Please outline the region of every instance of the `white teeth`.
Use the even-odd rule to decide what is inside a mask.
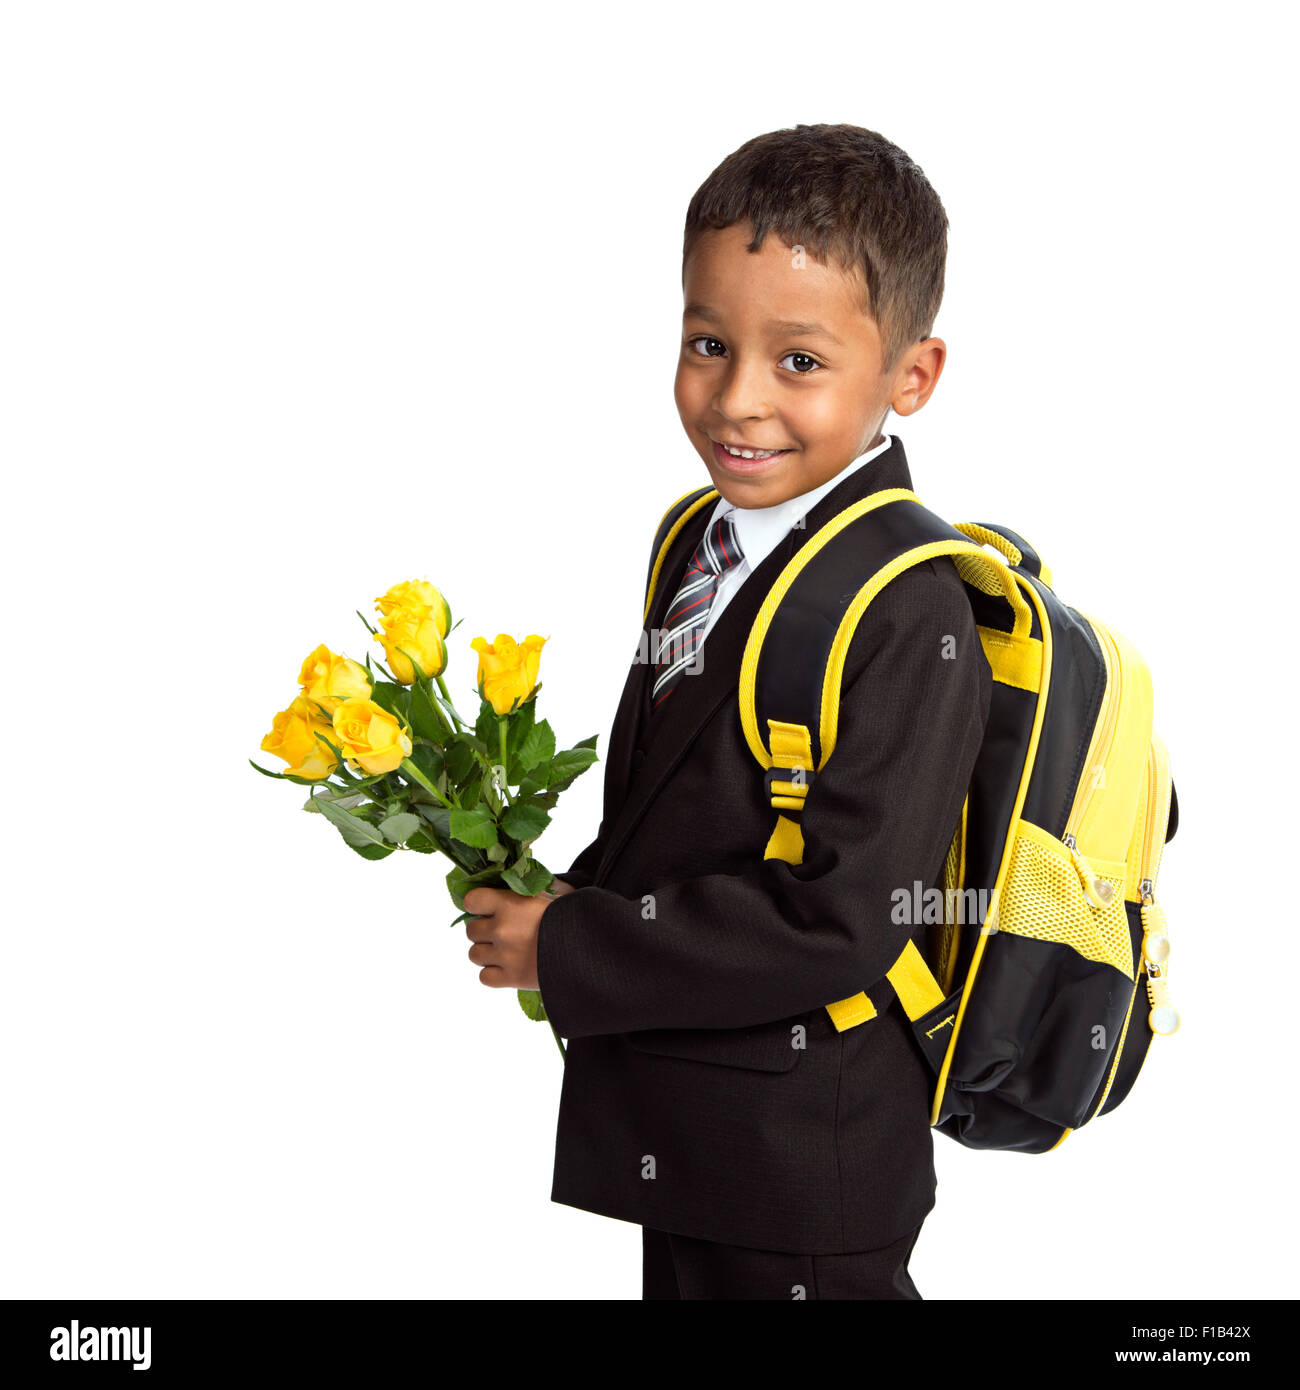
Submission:
[[[723,444],[722,447],[733,456],[748,459],[766,459],[781,451],[764,451],[742,450]]]

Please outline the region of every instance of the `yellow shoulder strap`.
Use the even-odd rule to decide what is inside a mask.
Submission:
[[[837,515],[802,546],[773,584],[754,622],[742,662],[740,681],[740,712],[747,743],[764,770],[771,807],[780,813],[763,857],[802,863],[803,839],[797,818],[806,798],[813,767],[811,732],[806,725],[767,719],[766,738],[758,728],[756,685],[759,654],[777,608],[802,568],[843,528],[866,512],[898,500],[920,501],[909,489],[888,489],[869,495]],[[1029,640],[1031,617],[1029,606],[1006,565],[985,553],[977,540],[953,538],[927,542],[898,555],[867,580],[845,612],[834,637],[823,682],[818,742],[823,767],[835,747],[843,669],[852,635],[870,603],[888,583],[909,568],[937,556],[952,556],[962,577],[1006,598],[1014,615],[1013,631],[1006,640],[1018,647]],[[909,1020],[915,1020],[943,1001],[945,995],[914,942],[909,941],[887,975]],[[838,1032],[875,1018],[877,1010],[864,991],[825,1007]]]
[[[686,499],[691,497],[700,490],[696,489],[679,497],[662,516],[655,537],[663,536],[653,557],[646,589],[643,623],[647,622],[665,557],[682,529],[702,508],[714,504],[720,495],[716,489],[709,489],[701,495],[677,517],[676,521],[665,531],[665,527],[673,513]]]

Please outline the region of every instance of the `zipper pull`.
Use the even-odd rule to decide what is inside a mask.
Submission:
[[[1142,945],[1143,958],[1146,966],[1148,993],[1150,1005],[1149,1024],[1153,1032],[1162,1035],[1173,1035],[1180,1027],[1180,1015],[1170,1000],[1165,965],[1171,952],[1166,920],[1162,909],[1154,900],[1151,879],[1144,879],[1141,884],[1142,904],[1140,911],[1144,933]]]
[[[1110,906],[1114,896],[1114,887],[1110,882],[1096,875],[1087,860],[1078,849],[1075,836],[1067,832],[1062,841],[1070,852],[1076,871],[1079,875],[1086,898],[1095,909],[1104,911]]]

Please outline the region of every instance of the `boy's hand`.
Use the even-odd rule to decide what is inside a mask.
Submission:
[[[574,891],[571,885],[555,879],[550,891],[534,897],[523,896],[507,889],[478,884],[463,895],[464,909],[478,915],[466,923],[466,935],[473,943],[468,952],[469,961],[481,967],[479,981],[488,986],[537,990],[537,943],[541,917],[547,906],[561,894]]]

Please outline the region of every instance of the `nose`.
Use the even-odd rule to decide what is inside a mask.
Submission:
[[[733,358],[731,365],[721,380],[712,404],[719,415],[733,422],[764,418],[771,414],[771,408],[765,397],[766,375],[762,362],[755,358]]]

